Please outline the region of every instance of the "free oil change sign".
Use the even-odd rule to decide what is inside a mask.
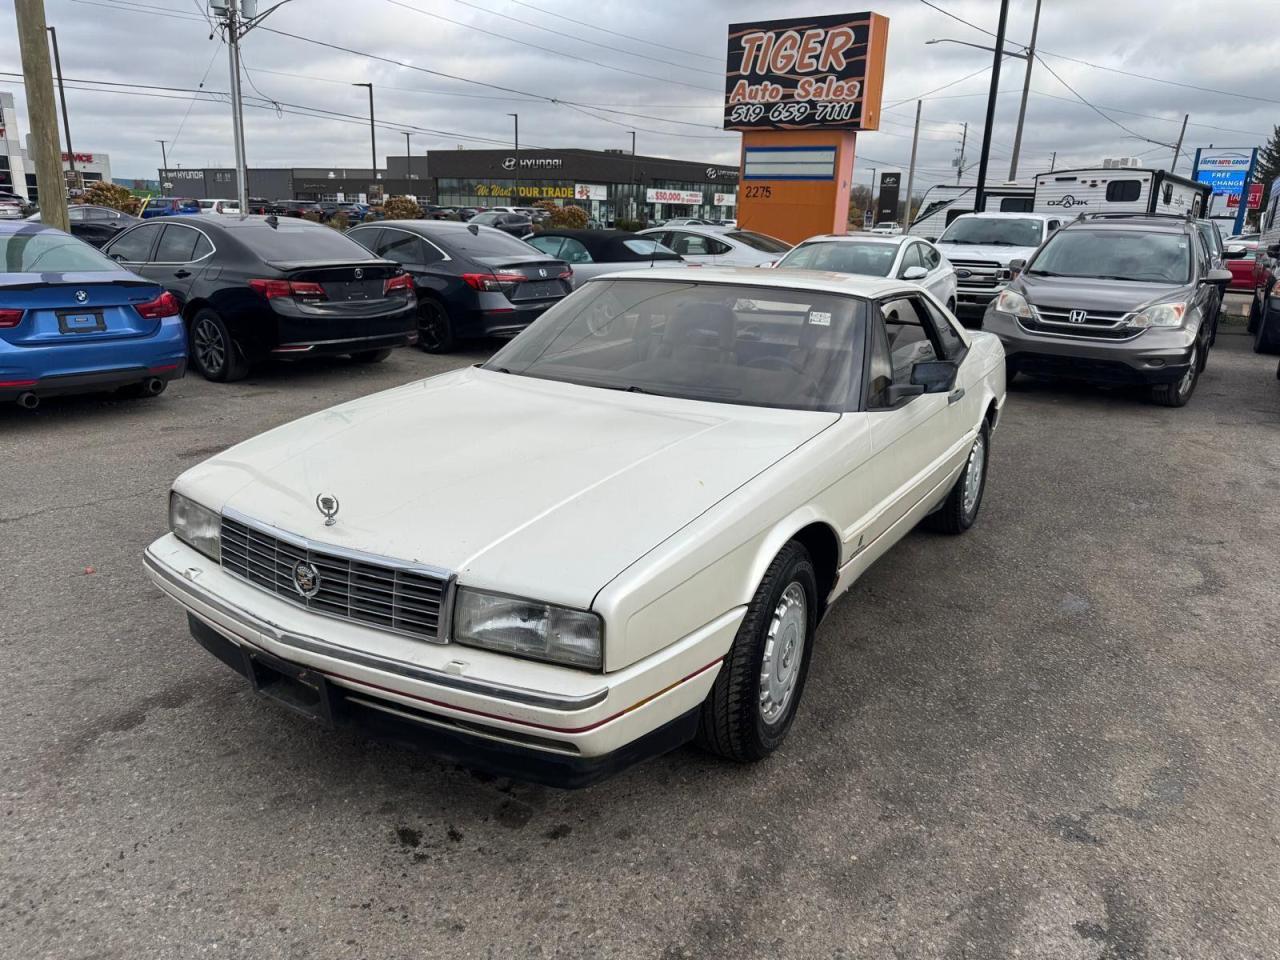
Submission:
[[[872,12],[731,24],[729,28],[724,126],[735,131],[816,129],[873,130],[878,128],[889,20]]]

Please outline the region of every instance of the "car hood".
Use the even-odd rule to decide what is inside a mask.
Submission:
[[[978,260],[995,261],[1006,267],[1012,259],[1027,259],[1036,250],[1035,246],[1028,247],[978,244],[961,244],[949,242],[939,242],[935,245],[951,260]]]
[[[1176,297],[1180,295],[1191,296],[1191,289],[1184,285],[1068,277],[1040,277],[1023,273],[1016,281],[1016,287],[1033,305],[1105,311],[1128,311],[1156,300]]]
[[[609,391],[469,368],[377,394],[306,417],[241,444],[181,475],[174,489],[215,510],[230,510],[322,543],[433,565],[456,572],[461,582],[586,608],[603,585],[655,546],[838,419],[838,414],[765,409]],[[340,506],[336,524],[327,528],[315,502],[319,494],[337,496]]]

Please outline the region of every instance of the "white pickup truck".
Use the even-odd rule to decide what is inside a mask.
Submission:
[[[1032,213],[1008,213],[991,212],[965,214],[954,219],[935,244],[955,267],[957,287],[957,316],[963,320],[976,317],[979,322],[988,305],[1003,289],[1011,277],[1009,266],[1014,259],[1028,259],[1044,240],[1062,224],[1062,217]]]

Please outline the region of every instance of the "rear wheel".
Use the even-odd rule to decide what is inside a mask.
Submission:
[[[1188,402],[1194,391],[1203,367],[1201,345],[1198,343],[1193,347],[1187,370],[1179,380],[1173,383],[1156,384],[1152,389],[1152,398],[1155,403],[1171,407],[1182,407]]]
[[[382,349],[354,352],[349,355],[350,359],[356,363],[369,364],[382,362],[390,356],[393,351],[389,348]]]
[[[456,342],[451,321],[444,305],[437,300],[426,298],[419,302],[418,317],[419,346],[425,351],[431,353],[446,353],[454,349]]]
[[[976,521],[985,488],[989,446],[989,428],[985,419],[972,445],[965,466],[940,509],[925,518],[925,526],[937,532],[954,535],[965,532]]]
[[[701,708],[697,742],[703,748],[722,757],[740,762],[756,762],[775,750],[785,740],[803,692],[817,620],[818,595],[814,568],[806,548],[793,540],[786,544],[770,565],[751,603],[711,690]]]
[[[208,380],[218,382],[229,382],[241,379],[248,374],[248,363],[222,318],[214,310],[206,308],[197,312],[192,319],[189,336],[189,351],[193,365]]]

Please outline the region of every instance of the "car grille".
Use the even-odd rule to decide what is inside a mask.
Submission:
[[[1127,312],[1090,310],[1086,312],[1084,322],[1073,322],[1069,319],[1073,308],[1037,306],[1033,307],[1035,315],[1034,319],[1019,318],[1019,324],[1029,331],[1058,336],[1067,336],[1090,339],[1119,340],[1132,339],[1142,332],[1141,328],[1135,330],[1126,323]]]
[[[447,582],[442,578],[386,564],[368,562],[328,552],[307,549],[224,516],[221,525],[221,564],[223,569],[286,601],[318,613],[433,641],[440,641],[441,613]],[[294,583],[294,568],[301,563],[311,563],[318,575],[318,588],[313,596],[304,596]]]
[[[961,260],[951,259],[951,263],[957,272],[957,282],[959,286],[970,288],[986,288],[993,289],[1007,282],[1007,272],[998,262],[971,260]],[[969,273],[967,277],[960,274]]]

